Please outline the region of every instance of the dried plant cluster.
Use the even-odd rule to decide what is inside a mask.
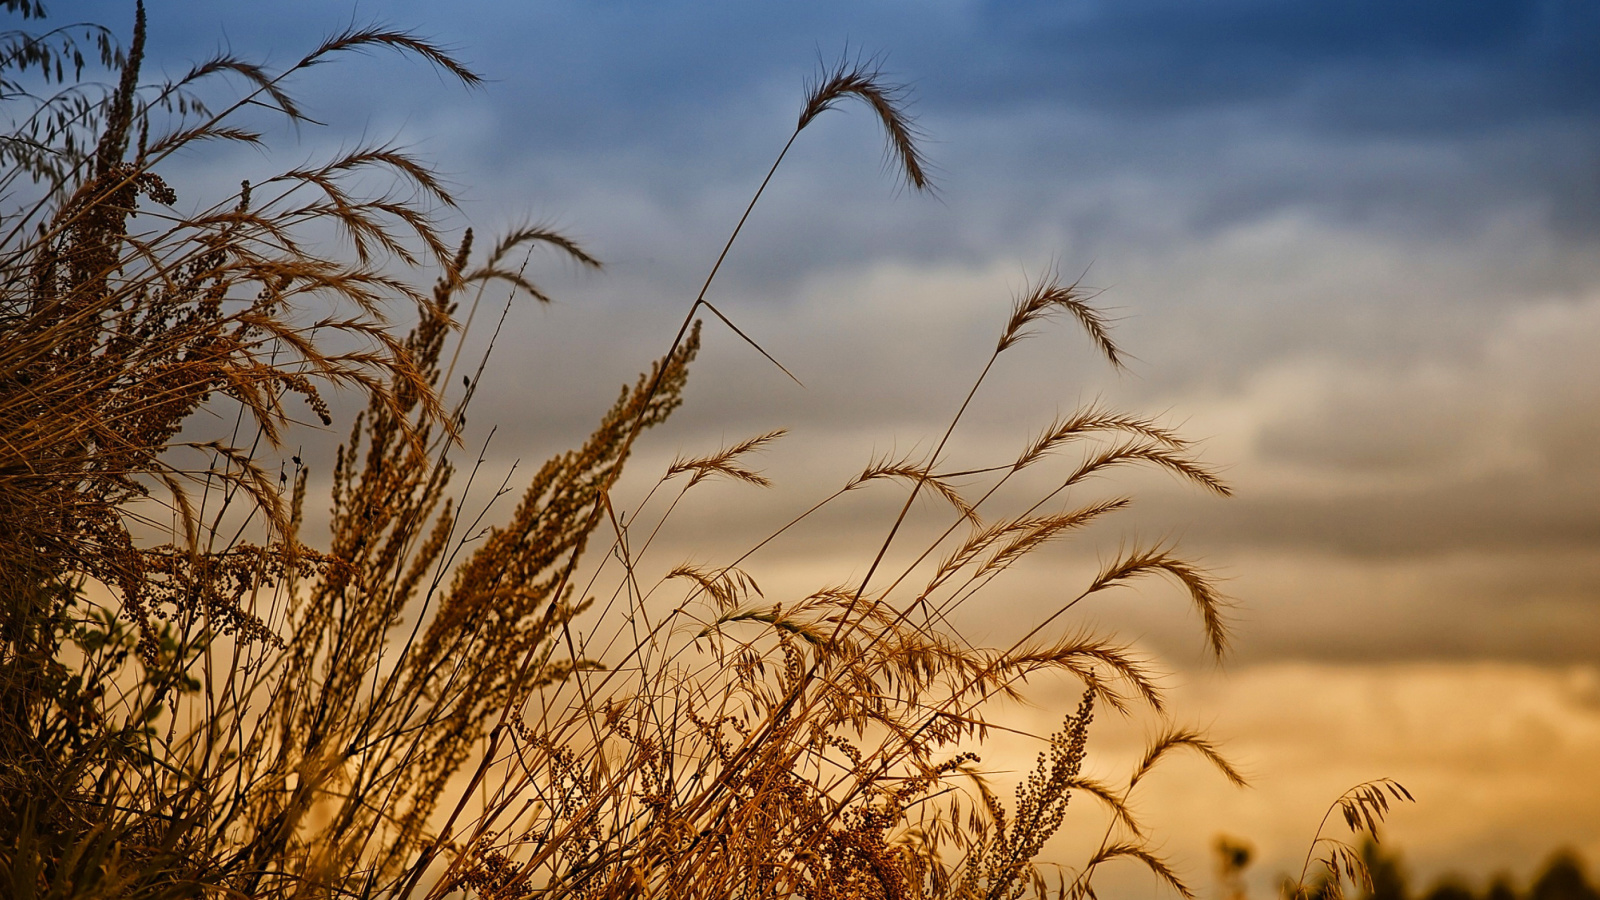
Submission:
[[[383,48],[421,57],[470,86],[480,79],[438,47],[404,32],[360,28],[337,35],[280,74],[224,54],[169,82],[142,85],[143,6],[125,54],[102,28],[6,33],[0,52],[0,90],[13,121],[5,139],[4,282],[0,313],[0,882],[11,897],[985,897],[1088,897],[1103,863],[1131,860],[1190,897],[1132,812],[1131,794],[1168,753],[1195,750],[1235,783],[1242,779],[1201,733],[1168,726],[1121,784],[1084,771],[1094,711],[1167,713],[1152,670],[1114,641],[1075,630],[1067,616],[1081,600],[1153,575],[1172,580],[1195,607],[1207,645],[1220,658],[1227,645],[1224,601],[1205,574],[1164,545],[1126,549],[1012,646],[976,647],[948,622],[1022,558],[1123,510],[1130,498],[1093,494],[1090,481],[1122,466],[1156,467],[1217,495],[1229,492],[1177,434],[1148,419],[1091,406],[1054,421],[1012,459],[955,467],[943,450],[1001,356],[1051,317],[1077,322],[1114,368],[1122,355],[1082,290],[1047,277],[1019,298],[980,374],[929,456],[875,461],[783,529],[713,565],[659,564],[652,545],[688,491],[713,478],[765,486],[748,457],[783,435],[768,433],[668,467],[640,507],[624,516],[610,502],[637,439],[680,405],[706,312],[749,339],[700,291],[664,356],[620,394],[585,444],[542,465],[503,520],[459,509],[453,455],[482,362],[453,401],[462,302],[475,313],[488,285],[545,300],[514,260],[539,245],[589,267],[599,263],[556,232],[519,228],[476,263],[471,232],[452,248],[430,214],[453,201],[429,169],[392,147],[366,147],[252,184],[215,203],[182,202],[172,154],[210,142],[262,143],[237,120],[254,107],[302,121],[285,79],[342,53]],[[848,492],[898,486],[908,495],[861,579],[782,599],[763,595],[749,557]],[[1082,683],[1082,698],[1011,799],[990,788],[982,761],[992,710],[1032,677],[1054,672]],[[883,124],[890,162],[913,190],[930,186],[903,96],[868,63],[844,61],[811,84],[794,130],[706,278],[710,284],[783,157],[818,115],[846,101],[863,101]],[[328,387],[355,388],[367,399],[331,465],[331,535],[301,538],[310,471],[285,439],[307,416],[334,425]],[[1040,858],[1068,819],[1103,831],[1096,853],[1072,867]],[[997,508],[1019,472],[1055,466],[1054,488],[1021,508]],[[212,110],[194,89],[224,75],[245,86],[235,103]],[[945,524],[937,539],[909,551],[896,542],[911,518]],[[86,46],[118,80],[99,95],[81,77]],[[334,226],[354,252],[326,255],[311,235]],[[361,192],[370,171],[387,173],[410,194]],[[437,272],[432,292],[414,289],[397,265]],[[1376,787],[1349,801],[1372,820]],[[404,337],[388,321],[397,308],[416,318]],[[12,14],[43,15],[32,0],[5,0]]]

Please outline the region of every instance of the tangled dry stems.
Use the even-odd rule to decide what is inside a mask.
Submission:
[[[714,478],[767,487],[747,458],[783,436],[773,431],[670,465],[639,509],[623,517],[609,500],[637,440],[680,405],[706,311],[750,339],[699,293],[665,355],[619,396],[583,446],[545,462],[498,525],[452,500],[458,427],[484,373],[481,361],[459,401],[446,402],[461,347],[455,319],[470,296],[469,325],[489,284],[547,300],[514,257],[538,244],[589,267],[599,262],[559,232],[531,225],[511,231],[475,266],[471,231],[451,248],[429,212],[453,201],[429,169],[393,147],[368,147],[281,174],[187,213],[159,167],[178,150],[212,140],[261,144],[260,133],[232,122],[253,105],[305,120],[283,79],[341,53],[386,48],[421,57],[469,86],[480,79],[440,47],[400,31],[355,28],[332,37],[281,74],[224,54],[163,85],[139,86],[146,27],[141,6],[126,55],[89,30],[119,84],[98,102],[73,101],[82,61],[72,34],[8,35],[0,71],[37,69],[65,92],[38,100],[1,150],[11,160],[0,316],[0,588],[7,592],[0,622],[0,817],[6,828],[2,878],[17,896],[481,897],[1085,897],[1103,863],[1132,859],[1188,897],[1186,884],[1156,853],[1129,799],[1168,753],[1191,749],[1237,784],[1243,780],[1200,733],[1168,727],[1119,789],[1082,771],[1095,707],[1165,712],[1153,670],[1114,640],[1073,629],[1062,619],[1083,600],[1153,574],[1173,580],[1195,606],[1210,651],[1226,651],[1226,603],[1207,575],[1166,546],[1128,549],[1010,647],[976,647],[948,622],[1018,562],[1127,508],[1131,498],[1083,496],[1091,478],[1128,465],[1154,467],[1215,494],[1229,491],[1178,436],[1156,422],[1092,405],[1052,422],[1011,461],[952,469],[942,451],[998,359],[1053,314],[1076,320],[1114,369],[1124,358],[1084,291],[1049,274],[1018,298],[990,357],[931,455],[879,461],[724,565],[674,565],[652,578],[653,543],[689,491]],[[746,566],[748,558],[847,493],[895,483],[909,494],[863,578],[769,601]],[[1048,672],[1080,681],[1084,692],[1008,805],[991,789],[980,759],[994,707]],[[895,169],[916,190],[930,186],[903,91],[861,62],[827,67],[808,89],[796,128],[707,276],[708,286],[789,147],[821,113],[856,98],[879,119]],[[356,388],[367,398],[332,463],[330,536],[320,550],[299,536],[311,472],[297,454],[275,477],[267,462],[307,412],[330,425],[329,385]],[[1040,860],[1078,794],[1105,808],[1100,849],[1051,888]],[[1014,475],[1066,454],[1057,486],[1022,509],[994,509]],[[943,533],[914,552],[895,544],[921,493],[942,501]],[[194,97],[192,86],[224,74],[243,79],[244,95],[216,112]],[[409,185],[415,199],[356,193],[354,177],[375,169]],[[319,255],[302,235],[331,224],[347,236],[355,261]],[[199,416],[233,412],[225,436],[188,437]],[[431,293],[391,273],[393,265],[437,267]],[[397,304],[415,309],[416,325],[398,338],[385,316]],[[586,571],[578,565],[597,538],[604,550]],[[32,97],[6,79],[7,103]]]

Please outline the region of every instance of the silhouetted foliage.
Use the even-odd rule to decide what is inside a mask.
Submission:
[[[1458,874],[1446,874],[1421,894],[1413,894],[1408,883],[1399,854],[1386,852],[1371,840],[1362,845],[1361,852],[1371,875],[1372,889],[1362,894],[1362,900],[1600,900],[1600,892],[1590,880],[1582,859],[1572,850],[1560,850],[1551,855],[1525,890],[1518,890],[1509,876],[1502,873],[1491,877],[1480,893]]]
[[[1476,900],[1476,894],[1467,886],[1455,878],[1448,876],[1435,884],[1423,897],[1423,900]]]
[[[1584,864],[1575,852],[1562,850],[1552,857],[1541,874],[1536,878],[1528,895],[1529,900],[1600,900],[1600,894],[1589,880]]]
[[[1371,889],[1366,895],[1365,900],[1408,900],[1408,885],[1397,856],[1385,854],[1375,841],[1368,840],[1362,844],[1362,856],[1366,860],[1372,883]]]

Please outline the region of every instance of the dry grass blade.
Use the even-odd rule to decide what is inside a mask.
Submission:
[[[1228,781],[1238,787],[1248,786],[1244,777],[1220,752],[1216,745],[1201,733],[1192,729],[1170,729],[1159,735],[1149,746],[1129,780],[1129,792],[1168,754],[1179,749],[1188,749],[1199,753],[1221,772]]]
[[[325,167],[327,172],[355,171],[370,167],[375,167],[403,175],[424,191],[427,196],[451,207],[455,206],[455,200],[433,172],[419,161],[391,146],[375,146],[354,151],[341,156]]]
[[[216,440],[200,442],[185,442],[173,445],[189,447],[212,453],[226,464],[222,471],[213,469],[206,474],[229,481],[242,482],[254,497],[266,500],[262,505],[263,511],[270,517],[273,527],[281,533],[287,530],[288,520],[288,509],[283,505],[276,481],[257,461],[246,448],[230,446]]]
[[[299,106],[280,85],[281,76],[272,76],[262,66],[228,55],[220,55],[192,67],[177,83],[178,87],[194,84],[212,75],[220,73],[233,73],[241,76],[259,91],[267,94],[280,111],[294,121],[303,119]]]
[[[1337,798],[1325,814],[1308,849],[1301,873],[1293,888],[1293,900],[1309,900],[1319,888],[1307,882],[1313,861],[1319,863],[1327,878],[1320,888],[1320,896],[1334,900],[1344,897],[1344,881],[1371,893],[1372,880],[1363,854],[1347,840],[1323,835],[1335,810],[1340,812],[1347,828],[1352,835],[1363,835],[1376,844],[1379,840],[1378,829],[1390,810],[1390,801],[1414,802],[1412,795],[1399,783],[1387,777],[1357,784]]]
[[[1065,533],[1078,530],[1107,513],[1124,508],[1130,502],[1123,498],[1099,502],[1064,514],[1019,519],[1009,522],[998,537],[1010,536],[1008,540],[977,568],[974,578],[986,577],[1003,570],[1048,542],[1061,536]]]
[[[787,368],[715,306],[702,298],[698,304],[709,310],[732,331],[747,344],[758,351],[765,358],[799,386],[804,387],[803,383]]]
[[[873,480],[890,478],[908,481],[914,486],[924,486],[932,488],[936,494],[958,511],[962,517],[982,528],[982,523],[975,510],[954,486],[944,478],[933,474],[928,466],[913,462],[910,457],[903,457],[897,460],[883,459],[873,461],[846,486],[845,490],[852,490]]]
[[[526,224],[509,232],[497,242],[483,265],[462,274],[466,262],[453,268],[462,283],[505,282],[542,303],[550,303],[550,297],[525,275],[528,259],[524,257],[522,265],[512,270],[504,264],[512,251],[525,247],[532,248],[536,245],[548,245],[561,251],[567,258],[591,269],[602,269],[603,264],[592,256],[573,239],[549,227]],[[463,329],[469,327],[478,308],[475,300]]]
[[[971,564],[1005,537],[1027,532],[1040,520],[1031,516],[1018,519],[996,521],[973,531],[964,541],[943,558],[920,596],[927,597],[957,573]],[[1081,527],[1106,514],[1126,507],[1132,502],[1124,497],[1094,503],[1074,511],[1048,518],[1060,522],[1062,528]],[[1005,551],[996,551],[996,557]]]
[[[1201,618],[1208,644],[1214,656],[1219,659],[1227,653],[1228,635],[1224,614],[1228,601],[1213,586],[1208,575],[1162,546],[1156,546],[1143,550],[1135,550],[1123,556],[1104,568],[1084,593],[1091,594],[1149,575],[1164,574],[1179,582],[1186,590]]]
[[[814,646],[821,647],[829,643],[831,639],[827,629],[814,623],[806,622],[783,616],[777,608],[769,606],[765,608],[743,607],[734,608],[719,616],[696,633],[696,638],[704,638],[720,630],[723,625],[745,622],[758,622],[799,638]]]
[[[1086,868],[1096,867],[1100,864],[1118,859],[1132,859],[1137,861],[1186,900],[1194,900],[1195,894],[1170,866],[1167,862],[1156,855],[1143,845],[1124,842],[1118,842],[1105,847],[1092,857]],[[1078,891],[1087,891],[1087,882],[1082,882]]]
[[[1094,403],[1065,417],[1059,418],[1037,436],[1022,453],[1012,467],[1014,471],[1028,467],[1071,441],[1104,432],[1122,432],[1146,439],[1174,451],[1185,450],[1189,443],[1170,430],[1157,425],[1149,419],[1113,412]]]
[[[502,281],[542,303],[551,303],[551,298],[525,275],[527,259],[515,271],[504,265],[508,256],[518,248],[529,247],[544,245],[554,247],[570,259],[589,269],[602,269],[603,264],[566,235],[544,226],[524,225],[512,230],[499,240],[483,265],[470,271],[464,271],[464,263],[453,270],[462,284],[482,284],[492,281]],[[465,327],[469,327],[477,308],[475,300]]]
[[[734,567],[713,571],[691,565],[680,565],[663,577],[667,580],[684,579],[692,581],[711,597],[720,610],[731,610],[738,606],[751,595],[762,596],[761,590],[755,580],[742,570]]]
[[[1128,833],[1141,838],[1144,833],[1123,794],[1114,790],[1108,785],[1096,779],[1081,776],[1065,782],[1068,788],[1088,794],[1101,802],[1112,815],[1112,821],[1126,829]]]
[[[740,457],[763,448],[787,433],[787,429],[778,429],[742,441],[709,456],[697,458],[675,460],[668,469],[665,477],[669,479],[685,472],[694,472],[688,486],[692,486],[713,475],[720,475],[761,487],[771,487],[771,481],[758,473],[737,464]]]
[[[485,268],[495,268],[516,248],[532,244],[543,244],[552,246],[564,252],[566,256],[589,268],[602,269],[602,263],[590,255],[569,237],[546,226],[529,224],[513,229],[497,242],[485,264]]]
[[[1002,655],[993,666],[991,676],[1011,683],[1041,669],[1058,668],[1068,671],[1090,686],[1096,696],[1124,715],[1131,711],[1129,698],[1116,688],[1115,681],[1120,680],[1133,689],[1133,694],[1157,714],[1165,712],[1164,696],[1148,663],[1130,654],[1129,647],[1080,633],[1068,635],[1051,644],[1018,647]]]
[[[1155,465],[1221,496],[1232,496],[1232,491],[1217,475],[1190,459],[1143,438],[1139,438],[1107,447],[1085,458],[1064,482],[1066,486],[1075,485],[1110,468],[1122,465],[1143,463]]]
[[[1378,826],[1390,810],[1389,798],[1414,802],[1414,798],[1397,782],[1386,778],[1359,784],[1338,799],[1337,804],[1349,829],[1355,833],[1365,832],[1375,836]]]
[[[315,168],[296,169],[270,179],[265,185],[287,185],[291,194],[299,185],[309,185],[320,191],[325,198],[324,203],[311,203],[286,213],[292,218],[328,219],[338,223],[355,246],[359,262],[366,266],[373,261],[375,247],[414,266],[418,263],[410,250],[391,233],[376,213],[401,221],[426,245],[434,262],[445,266],[454,250],[443,243],[430,215],[411,202],[396,202],[386,198],[360,199],[351,196],[339,179],[341,175],[369,168],[376,168],[403,176],[418,187],[429,201],[453,207],[455,201],[431,172],[415,160],[391,148],[373,147],[353,151]]]
[[[911,118],[904,110],[908,92],[904,86],[886,83],[874,60],[841,61],[830,67],[824,67],[806,90],[806,101],[798,120],[797,131],[805,129],[820,113],[833,108],[843,99],[854,97],[867,104],[877,116],[885,134],[887,155],[908,184],[918,190],[931,190],[931,184],[927,175],[927,164],[917,143],[920,137]]]
[[[231,127],[210,125],[202,125],[186,129],[177,130],[159,139],[150,145],[147,152],[151,155],[159,156],[175,148],[205,141],[221,141],[238,143],[260,147],[263,143],[261,134],[252,130]]]
[[[462,64],[445,48],[407,32],[376,28],[350,28],[328,38],[317,48],[296,64],[295,69],[310,67],[325,61],[325,57],[341,52],[383,48],[415,54],[453,75],[464,84],[475,87],[483,83],[483,78]]]
[[[1122,352],[1111,339],[1108,324],[1103,313],[1088,303],[1088,292],[1076,282],[1062,287],[1055,272],[1050,272],[1025,295],[1018,298],[1014,303],[1011,316],[997,344],[996,353],[1003,352],[1031,334],[1031,327],[1042,320],[1063,312],[1073,317],[1090,336],[1097,347],[1114,368],[1123,369]]]

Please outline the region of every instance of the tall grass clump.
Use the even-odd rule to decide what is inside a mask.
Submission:
[[[1195,751],[1235,783],[1242,779],[1201,733],[1168,724],[1125,780],[1110,782],[1084,768],[1092,720],[1103,712],[1168,714],[1154,671],[1111,637],[1087,633],[1070,618],[1083,599],[1154,578],[1177,585],[1215,657],[1227,649],[1226,603],[1207,574],[1167,545],[1127,545],[1013,644],[979,647],[948,623],[1026,556],[1111,520],[1132,498],[1093,488],[1116,469],[1152,467],[1215,495],[1229,491],[1183,438],[1151,419],[1092,405],[1052,420],[1009,459],[952,461],[945,451],[995,366],[1051,318],[1076,324],[1113,369],[1124,356],[1081,288],[1047,276],[1021,292],[930,454],[873,460],[781,529],[706,565],[659,560],[654,544],[689,491],[712,479],[767,485],[749,461],[777,431],[674,461],[627,515],[610,500],[638,440],[680,405],[706,314],[748,340],[706,292],[783,158],[823,112],[863,103],[883,126],[889,161],[912,190],[930,187],[904,94],[867,62],[825,67],[807,91],[795,126],[661,357],[619,393],[586,442],[539,467],[510,509],[461,510],[454,452],[485,366],[460,360],[460,329],[487,297],[544,296],[525,274],[538,245],[590,267],[599,263],[558,232],[519,228],[478,254],[470,233],[448,241],[434,215],[454,202],[430,169],[393,146],[366,146],[249,183],[220,199],[188,199],[175,156],[221,142],[266,148],[262,133],[239,122],[258,109],[308,123],[289,90],[292,75],[350,52],[386,49],[421,58],[469,87],[480,77],[434,43],[387,28],[345,30],[279,73],[224,53],[167,82],[140,82],[146,30],[141,5],[126,49],[97,27],[5,34],[0,73],[6,111],[0,369],[0,883],[10,897],[1090,897],[1102,865],[1129,860],[1191,897],[1132,810],[1131,795],[1168,754]],[[899,489],[906,496],[855,580],[825,580],[803,595],[766,597],[753,556],[847,493]],[[1082,696],[1010,799],[991,788],[982,760],[994,709],[1049,672],[1077,681]],[[330,534],[301,535],[310,472],[288,435],[319,424],[347,435],[330,464]],[[1040,857],[1072,813],[1100,839],[1090,858],[1053,866]],[[1049,489],[1021,504],[1002,504],[1022,472],[1050,471]],[[239,90],[228,105],[206,103],[198,88],[222,78]],[[359,394],[361,411],[338,423],[330,388]],[[914,519],[938,537],[907,548],[903,527]],[[116,79],[101,89],[81,75],[94,59]],[[347,254],[322,251],[329,228],[344,236]],[[43,15],[31,0],[6,0],[12,14]]]

